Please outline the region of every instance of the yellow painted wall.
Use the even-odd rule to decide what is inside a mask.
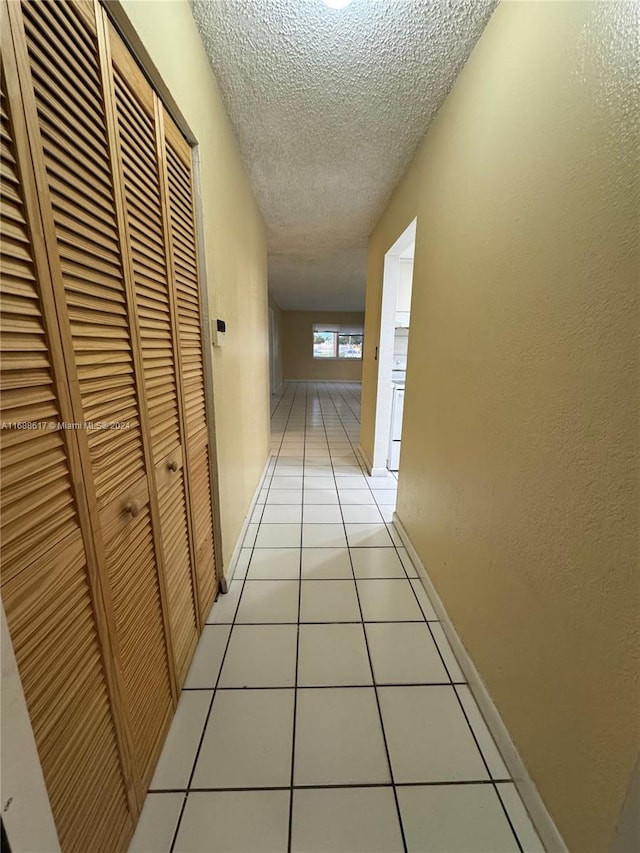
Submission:
[[[373,354],[378,335],[384,254],[414,216],[418,217],[398,512],[554,820],[572,852],[607,850],[637,754],[639,738],[638,393],[639,196],[637,147],[637,3],[503,2],[496,12],[370,238],[361,442],[371,459],[376,369]]]
[[[223,346],[214,350],[213,365],[223,553],[226,567],[269,452],[269,385],[266,246],[266,232],[234,137],[187,1],[122,0],[122,5],[199,143],[207,283],[211,316],[226,320],[227,329]]]
[[[322,322],[358,325],[363,325],[365,316],[361,313],[347,312],[303,312],[283,311],[281,327],[282,335],[283,375],[285,380],[346,381],[360,381],[362,374],[362,361],[358,359],[313,359],[313,324]]]

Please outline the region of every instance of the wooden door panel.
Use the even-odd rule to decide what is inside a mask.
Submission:
[[[160,610],[153,538],[148,500],[127,523],[125,532],[110,539],[112,543],[106,558],[107,572],[114,597],[114,611],[125,681],[128,691],[131,726],[143,777],[146,784],[153,769],[173,708],[170,698],[165,642],[162,621],[159,617],[150,619],[146,618],[153,603],[156,611]],[[158,708],[149,707],[157,702]]]
[[[136,786],[140,797],[156,759],[158,740],[174,707],[151,517],[139,494],[148,490],[148,476],[141,419],[130,306],[127,296],[122,244],[104,100],[103,83],[93,5],[73,2],[55,3],[25,0],[22,7],[57,253],[64,290],[64,305],[58,306],[63,325],[68,322],[77,378],[77,390],[86,430],[94,492],[104,548],[103,571],[113,605],[115,636],[126,695],[126,707],[136,764]],[[135,503],[137,514],[128,511]]]
[[[208,613],[216,591],[216,582],[211,503],[211,490],[209,448],[208,443],[202,442],[199,448],[196,442],[193,453],[193,457],[195,461],[191,479],[194,517],[197,544],[196,559],[199,570],[203,614]]]
[[[2,175],[0,186],[2,216],[0,334],[2,357],[0,365],[0,402],[2,417],[0,472],[2,479],[2,512],[0,516],[0,533],[2,540],[2,581],[7,581],[77,529],[78,523],[67,463],[67,454],[63,433],[46,428],[47,423],[57,424],[60,420],[31,246],[31,240],[9,118],[7,99],[3,86],[1,95],[0,136]],[[34,495],[33,475],[41,476],[41,489]],[[31,430],[23,427],[30,423],[36,425]]]
[[[154,465],[163,551],[163,562],[175,665],[179,685],[183,683],[198,637],[193,550],[189,533],[188,486],[183,465],[183,445],[175,323],[167,264],[166,228],[163,216],[161,175],[158,154],[154,95],[139,69],[132,67],[127,49],[111,29],[110,38],[114,90],[126,217],[138,322],[150,441]]]
[[[0,434],[2,595],[63,851],[125,850],[176,700],[176,684],[184,681],[199,632],[216,591],[210,470],[190,150],[122,43],[108,29],[104,12],[94,0],[25,0],[4,4],[11,22],[12,81],[2,96],[2,270],[0,320],[0,400],[3,421],[39,421],[45,428],[7,429]],[[22,136],[17,157],[9,100],[19,106]],[[69,432],[47,426],[62,421],[75,423]],[[27,202],[24,195],[25,169],[29,172]]]
[[[121,850],[134,825],[105,658],[111,654],[100,635],[96,595],[91,583],[70,461],[76,436],[56,427],[69,419],[68,398],[60,399],[60,389],[66,382],[60,356],[52,355],[57,322],[51,311],[51,291],[33,180],[22,168],[27,160],[25,123],[21,123],[21,167],[18,162],[12,113],[18,111],[15,65],[3,70],[0,100],[0,138],[2,163],[0,245],[0,417],[5,427],[0,435],[0,510],[2,545],[0,567],[3,601],[60,843],[64,851]],[[3,19],[3,58],[9,59],[7,24]],[[12,111],[5,86],[10,70],[12,87]],[[27,209],[25,183],[29,181],[30,205]],[[30,423],[32,428],[15,428]]]
[[[96,41],[73,4],[65,3],[62,11],[56,4],[29,2],[23,4],[26,31],[56,233],[85,420],[91,423],[129,423],[129,429],[91,429],[87,431],[98,502],[101,507],[125,494],[129,483],[145,473],[127,313],[104,120]],[[60,53],[43,48],[43,37],[60,17],[66,26],[59,42]],[[64,210],[68,188],[74,189],[74,213],[71,219]],[[75,132],[62,145],[57,128],[61,125]],[[90,165],[83,156],[89,144],[93,154]],[[84,234],[77,234],[76,220],[84,221]]]
[[[132,833],[134,822],[128,806],[109,698],[107,694],[99,640],[96,629],[81,533],[77,531],[26,569],[2,585],[2,596],[49,797],[62,850],[84,853],[89,850],[123,850],[123,838]]]
[[[195,620],[193,590],[190,582],[184,582],[189,572],[189,544],[187,528],[187,507],[181,470],[173,475],[173,482],[162,487],[157,494],[162,522],[165,562],[165,571],[172,628],[172,636],[175,652],[178,680],[180,684],[184,682],[198,635],[194,632]]]
[[[189,474],[200,613],[204,621],[213,602],[217,587],[214,553],[209,440],[205,399],[205,381],[196,235],[195,222],[191,150],[166,111],[164,115],[166,170],[173,272],[176,299],[187,452]]]

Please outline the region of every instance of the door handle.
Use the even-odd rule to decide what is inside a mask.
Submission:
[[[167,462],[167,469],[175,473],[178,469],[178,463],[176,460],[172,460]]]
[[[140,501],[136,500],[132,500],[127,502],[124,508],[127,513],[134,517],[138,516],[142,508]]]

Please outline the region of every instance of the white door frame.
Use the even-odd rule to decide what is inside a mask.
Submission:
[[[392,398],[392,376],[395,330],[395,319],[400,273],[400,256],[415,242],[417,219],[415,217],[386,253],[384,263],[381,315],[378,351],[378,367],[373,454],[371,476],[386,476],[391,426]]]

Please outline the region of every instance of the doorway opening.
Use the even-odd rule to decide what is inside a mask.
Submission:
[[[387,252],[385,256],[382,297],[381,321],[379,339],[375,429],[372,468],[372,476],[384,476],[389,471],[397,475],[400,461],[403,412],[409,335],[415,242],[417,219],[414,219]]]
[[[276,343],[275,320],[275,314],[273,309],[270,305],[268,309],[269,323],[268,329],[269,341],[269,364],[270,386],[270,394],[273,395],[277,390],[276,365]]]

